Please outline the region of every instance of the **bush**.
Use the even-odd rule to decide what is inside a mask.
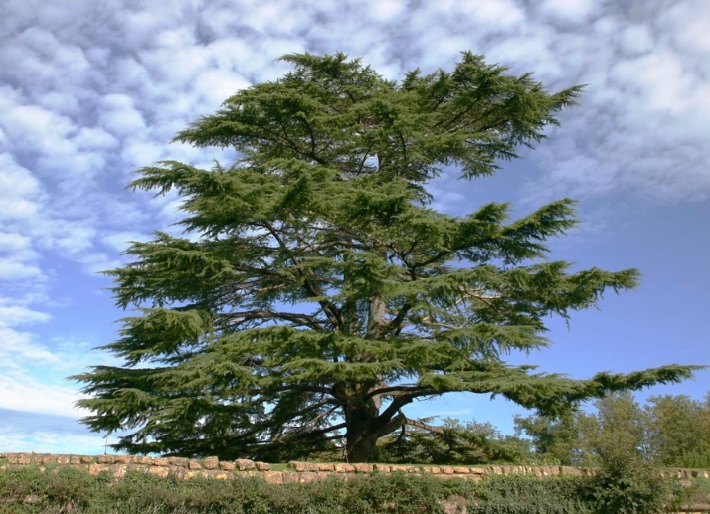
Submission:
[[[678,485],[675,481],[663,477],[659,468],[651,462],[640,458],[636,453],[628,451],[622,448],[614,448],[602,456],[600,472],[589,481],[589,497],[597,513],[602,514],[614,513],[619,514],[659,514],[667,511],[666,506],[678,497]]]
[[[542,478],[527,476],[511,476],[490,476],[478,484],[477,494],[480,504],[470,507],[468,511],[473,514],[585,514],[593,512],[588,501],[583,495],[585,482],[589,478],[577,477],[550,477]]]
[[[83,514],[325,514],[443,513],[446,503],[453,503],[470,514],[650,514],[663,512],[663,504],[675,495],[668,480],[661,477],[657,470],[625,458],[607,462],[598,475],[593,477],[564,476],[540,478],[529,476],[492,476],[476,482],[455,478],[444,479],[430,474],[397,473],[350,476],[337,475],[307,483],[270,484],[257,477],[238,477],[228,480],[201,478],[182,480],[173,477],[163,478],[139,472],[129,472],[123,479],[116,481],[107,476],[91,476],[86,471],[67,468],[42,473],[37,467],[12,468],[0,474],[0,514],[68,513]]]

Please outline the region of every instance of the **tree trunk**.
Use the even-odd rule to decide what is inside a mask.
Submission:
[[[345,408],[346,434],[346,455],[347,461],[351,463],[360,462],[374,462],[376,459],[376,444],[378,436],[375,432],[375,425],[378,412],[370,406],[370,408]]]

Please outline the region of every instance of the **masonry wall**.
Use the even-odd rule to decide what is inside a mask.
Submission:
[[[203,459],[191,459],[179,457],[154,457],[105,454],[96,456],[26,453],[0,453],[0,472],[13,466],[34,464],[47,467],[68,466],[85,469],[93,475],[108,470],[114,477],[121,477],[129,470],[138,470],[165,477],[172,475],[183,478],[200,476],[224,479],[234,476],[258,476],[271,483],[304,482],[333,475],[354,475],[373,472],[382,473],[400,472],[434,474],[443,478],[454,477],[475,480],[491,475],[527,475],[539,477],[563,475],[589,475],[594,473],[594,469],[563,466],[532,466],[492,465],[476,467],[460,466],[408,465],[322,463],[292,461],[287,464],[287,470],[274,470],[270,464],[246,459],[239,459],[235,461],[220,461],[216,456]],[[666,476],[683,479],[698,478],[710,478],[710,469],[674,469],[665,471]]]
[[[293,461],[289,462],[286,470],[272,468],[271,464],[245,459],[230,461],[220,461],[216,456],[203,459],[192,459],[177,457],[155,457],[106,454],[95,456],[25,453],[0,453],[0,472],[16,466],[35,465],[46,468],[54,468],[66,466],[84,469],[94,475],[106,470],[118,479],[131,470],[141,471],[162,477],[175,476],[180,478],[207,477],[226,479],[237,476],[254,476],[263,478],[266,482],[279,484],[297,482],[308,482],[333,475],[346,477],[372,473],[387,473],[398,472],[431,474],[443,478],[460,478],[470,480],[480,480],[489,475],[526,475],[538,477],[565,475],[587,476],[594,473],[594,469],[563,466],[530,466],[492,465],[476,467],[459,466],[405,465],[326,463],[320,463]],[[694,478],[710,479],[710,469],[671,469],[664,471],[664,476],[677,478],[684,482]],[[682,512],[701,513],[710,512],[710,503],[688,506]]]

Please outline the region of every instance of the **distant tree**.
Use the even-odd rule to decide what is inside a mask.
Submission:
[[[543,457],[563,464],[584,465],[598,465],[605,455],[626,454],[625,458],[632,454],[638,459],[651,462],[664,467],[710,467],[710,395],[702,402],[693,400],[686,396],[653,396],[642,408],[629,393],[611,395],[595,403],[597,412],[589,414],[581,411],[564,413],[555,417],[535,415],[527,417],[515,417],[516,433],[530,438],[534,452]]]
[[[131,187],[163,194],[175,189],[183,201],[185,238],[157,232],[154,241],[132,244],[127,253],[133,261],[111,272],[118,307],[139,309],[124,320],[119,340],[102,347],[125,361],[125,366],[97,366],[77,377],[90,397],[77,403],[93,413],[82,421],[93,431],[123,431],[115,448],[133,453],[152,452],[182,455],[252,456],[271,460],[330,448],[343,437],[350,462],[374,459],[377,439],[405,428],[428,429],[427,424],[404,414],[407,404],[455,391],[502,396],[524,406],[552,414],[576,402],[614,391],[682,380],[692,375],[692,367],[673,365],[621,375],[602,373],[588,380],[575,380],[507,363],[503,357],[512,350],[530,351],[546,346],[544,319],[596,305],[605,290],[619,291],[635,286],[639,274],[633,269],[611,272],[595,268],[571,273],[567,262],[546,260],[546,240],[574,226],[572,200],[559,200],[510,223],[507,204],[487,204],[460,218],[431,210],[428,183],[446,167],[456,168],[464,179],[493,174],[501,160],[515,158],[516,148],[539,142],[559,111],[574,102],[581,87],[550,93],[529,75],[516,76],[467,52],[451,71],[409,72],[401,82],[392,82],[347,56],[288,55],[282,59],[296,68],[277,81],[262,83],[234,94],[216,114],[204,117],[175,137],[180,143],[236,149],[237,162],[207,170],[172,161],[141,169]]]
[[[660,465],[672,467],[710,467],[710,393],[703,402],[696,401],[686,396],[674,396],[668,395],[651,397],[645,409],[648,420],[647,435],[652,456]]]
[[[526,417],[518,416],[514,418],[516,436],[528,436],[531,443],[533,455],[545,462],[577,466],[590,464],[594,458],[589,439],[589,434],[597,432],[598,426],[597,419],[582,412],[570,410],[555,416],[535,415]]]
[[[648,418],[645,412],[634,399],[629,392],[614,394],[596,402],[597,411],[598,431],[589,435],[590,443],[596,456],[595,465],[601,467],[593,479],[595,497],[599,512],[612,512],[622,514],[649,514],[667,512],[667,504],[672,495],[672,488],[670,482],[662,477],[658,465],[652,458],[648,437]]]

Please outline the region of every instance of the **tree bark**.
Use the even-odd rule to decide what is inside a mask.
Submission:
[[[346,456],[347,462],[374,462],[376,459],[376,444],[378,437],[375,432],[375,424],[378,413],[376,408],[372,404],[364,408],[345,408],[346,437]]]

